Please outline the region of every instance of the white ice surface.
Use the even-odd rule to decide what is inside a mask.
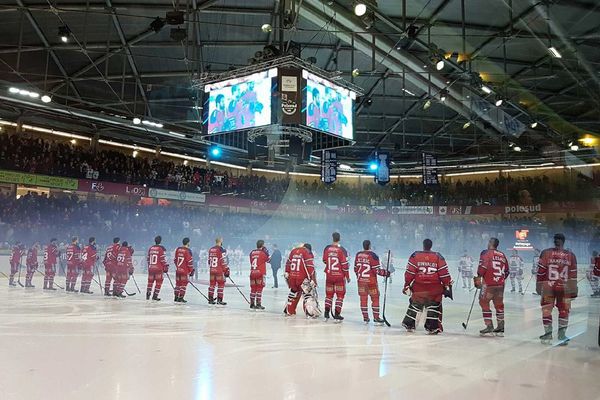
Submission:
[[[188,287],[187,306],[172,303],[172,289],[165,279],[160,303],[144,301],[143,293],[122,300],[100,297],[98,285],[93,285],[94,295],[50,293],[41,290],[42,278],[36,273],[34,289],[8,288],[5,279],[0,279],[0,399],[88,400],[103,399],[127,400],[248,399],[525,399],[600,399],[600,354],[596,342],[599,300],[589,300],[586,289],[574,303],[569,334],[576,336],[568,347],[542,346],[537,338],[542,333],[538,296],[506,293],[507,329],[505,338],[480,338],[477,333],[483,326],[480,308],[476,303],[467,333],[462,329],[473,295],[461,289],[456,289],[456,300],[444,302],[444,335],[428,336],[421,329],[415,334],[407,334],[400,325],[408,300],[400,294],[400,278],[389,287],[387,316],[393,326],[389,328],[363,325],[354,281],[350,286],[344,307],[345,322],[338,324],[304,319],[301,315],[287,319],[280,314],[288,294],[286,288],[265,289],[264,302],[266,312],[251,312],[234,288],[225,288],[227,308],[209,306],[193,288]],[[236,277],[243,290],[248,296],[247,277]],[[138,283],[144,285],[144,276],[137,275]],[[127,287],[130,292],[136,289],[131,281]],[[64,286],[63,277],[56,281]],[[198,285],[206,293],[206,286]]]

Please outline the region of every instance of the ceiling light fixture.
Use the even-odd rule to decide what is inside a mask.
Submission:
[[[491,94],[492,92],[492,91],[488,86],[484,85],[482,85],[481,88],[482,91],[487,94]]]
[[[559,59],[563,57],[562,56],[560,52],[553,46],[550,46],[548,49],[549,53],[555,58]]]
[[[532,130],[533,129],[537,128],[538,124],[538,123],[539,122],[536,121],[532,122],[530,126],[531,126]]]
[[[71,32],[67,25],[63,25],[65,26],[60,26],[58,29],[58,35],[61,41],[61,42],[66,43],[69,41],[69,38],[71,34]]]
[[[367,10],[367,7],[365,3],[360,1],[359,1],[355,3],[354,7],[354,11],[355,15],[360,17],[366,14]]]
[[[41,97],[41,101],[44,103],[49,103],[53,100],[52,99],[49,95],[44,95]]]

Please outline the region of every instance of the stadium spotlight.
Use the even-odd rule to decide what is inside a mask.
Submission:
[[[44,103],[50,103],[52,100],[50,96],[48,95],[44,95],[41,97],[41,101]]]
[[[445,62],[443,59],[436,62],[436,68],[439,72],[440,71],[444,68],[445,64]]]
[[[484,85],[482,85],[481,88],[482,91],[487,94],[491,94],[492,92],[492,91],[488,86]]]
[[[272,32],[273,29],[271,25],[267,23],[266,23],[262,25],[261,29],[263,33],[268,33]]]
[[[500,107],[503,103],[504,100],[500,97],[498,97],[495,102],[495,106],[498,107]]]
[[[212,146],[209,151],[210,156],[213,158],[220,158],[222,154],[222,151],[220,147],[218,146]]]
[[[19,89],[14,87],[10,87],[9,90],[10,93],[15,94],[19,93]]]
[[[137,151],[139,150],[134,150],[132,154],[132,157],[135,158],[136,158],[139,152]]]
[[[378,169],[378,165],[377,161],[371,161],[369,164],[369,170],[374,171],[376,171]]]
[[[468,122],[465,122],[462,128],[463,129],[468,129],[471,125],[471,121],[466,121]]]
[[[367,10],[367,7],[365,3],[361,1],[357,1],[354,5],[354,11],[355,15],[360,17],[366,14]]]
[[[522,149],[520,148],[522,147],[516,146],[512,149],[517,152],[521,152]]]
[[[447,90],[442,90],[440,93],[440,98],[441,102],[445,102],[447,98],[448,92]]]
[[[133,124],[135,125],[139,125],[141,123],[141,119],[137,117],[133,118]]]
[[[570,147],[571,151],[577,151],[579,150],[579,146],[575,144],[571,144]]]
[[[431,100],[429,99],[424,103],[423,110],[428,110],[426,109],[430,108],[431,104]]]
[[[356,69],[352,70],[352,77],[356,78],[357,77],[360,75],[360,71],[357,67]]]
[[[553,46],[550,46],[548,49],[549,53],[555,58],[559,58],[558,59],[562,58],[562,56],[560,52]]]
[[[65,26],[59,26],[58,31],[58,35],[60,39],[63,43],[67,43],[69,39],[71,32],[67,25],[63,25]]]
[[[539,122],[536,121],[532,122],[530,126],[531,126],[532,130],[533,129],[537,128],[538,124],[538,123]]]

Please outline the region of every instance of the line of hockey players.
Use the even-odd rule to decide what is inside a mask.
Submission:
[[[424,327],[429,334],[443,333],[443,297],[452,299],[453,282],[446,261],[441,254],[432,250],[433,242],[425,238],[422,251],[416,251],[410,256],[406,269],[403,293],[409,296],[409,305],[402,324],[410,332],[415,330],[420,315],[425,315]],[[544,334],[539,338],[546,344],[552,340],[552,310],[556,306],[558,310],[558,338],[562,345],[568,342],[566,335],[571,301],[578,296],[577,279],[577,262],[574,254],[564,247],[565,236],[557,233],[554,237],[554,247],[544,250],[535,259],[536,293],[541,296],[542,319]],[[498,248],[499,239],[490,238],[487,249],[481,253],[476,275],[472,276],[473,260],[465,254],[459,263],[465,289],[473,281],[482,311],[485,327],[479,334],[503,336],[504,332],[504,289],[506,281],[510,276],[513,293],[515,277],[522,293],[522,260],[515,251],[509,260]],[[285,276],[289,289],[288,299],[283,311],[286,316],[295,316],[298,303],[303,298],[303,309],[308,317],[315,318],[321,315],[317,297],[317,283],[314,258],[311,245],[304,242],[290,252],[285,267]],[[162,238],[158,235],[147,253],[148,274],[146,300],[160,301],[159,296],[165,274],[173,286],[175,302],[186,303],[185,296],[189,279],[195,272],[189,238],[184,238],[174,255],[175,281],[174,286],[168,271],[167,251],[161,244]],[[325,319],[343,320],[342,311],[347,285],[350,281],[350,259],[346,250],[341,244],[341,236],[338,232],[332,234],[332,243],[324,248],[322,259],[325,269]],[[383,267],[369,240],[363,240],[362,249],[354,258],[354,274],[357,280],[361,312],[365,322],[370,323],[368,300],[370,299],[373,321],[378,324],[385,322],[380,316],[380,294],[377,277],[390,277],[389,262]],[[74,237],[66,249],[66,292],[78,292],[75,288],[80,271],[82,276],[79,292],[91,294],[90,287],[93,280],[101,286],[98,264],[99,258],[95,238],[89,238],[87,245],[80,247],[78,238]],[[124,297],[124,287],[134,272],[132,260],[134,249],[126,242],[114,237],[113,243],[107,248],[102,261],[106,274],[103,287],[105,296]],[[217,238],[214,246],[208,250],[209,289],[207,299],[209,304],[223,305],[225,281],[230,275],[227,253],[222,238]],[[258,240],[255,249],[249,253],[250,277],[250,299],[250,309],[263,310],[262,295],[265,284],[266,264],[270,262],[270,256],[263,240]],[[52,239],[44,248],[44,290],[54,290],[58,249],[56,239]],[[9,286],[16,286],[14,278],[19,272],[19,285],[22,258],[25,253],[24,245],[17,243],[13,248],[10,260]],[[27,250],[26,263],[25,287],[32,287],[32,277],[38,267],[39,242]],[[600,258],[595,254],[593,269],[589,273],[596,282],[600,274]],[[496,328],[493,324],[492,303],[495,309]]]

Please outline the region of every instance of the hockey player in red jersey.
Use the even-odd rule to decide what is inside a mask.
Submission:
[[[94,275],[94,267],[99,257],[98,257],[96,245],[96,241],[94,237],[90,237],[88,241],[88,245],[83,248],[81,255],[82,274],[82,278],[80,290],[81,293],[94,294],[90,290],[91,282]]]
[[[402,324],[410,333],[415,329],[417,313],[421,311],[427,312],[425,328],[429,334],[437,334],[443,332],[442,319],[442,296],[452,298],[452,280],[445,259],[441,254],[432,251],[432,241],[426,238],[423,242],[423,251],[414,252],[409,259],[405,274],[405,282],[403,293],[410,294],[410,303],[405,317]]]
[[[152,300],[158,301],[162,300],[158,297],[160,292],[164,277],[164,273],[168,272],[168,264],[166,256],[166,249],[161,244],[162,240],[162,236],[155,236],[155,244],[149,248],[147,256],[148,274],[148,278],[146,296],[146,300],[149,300],[152,294]]]
[[[131,248],[125,240],[120,247],[116,257],[116,261],[114,271],[114,280],[112,293],[114,297],[122,298],[127,297],[123,294],[127,281],[134,271],[132,256],[134,251],[132,247]]]
[[[15,274],[19,271],[21,264],[21,260],[23,256],[25,248],[18,240],[13,247],[11,252],[10,261],[10,269],[9,286],[17,286],[14,282],[14,278]]]
[[[561,345],[566,345],[569,340],[566,336],[572,299],[576,298],[578,294],[577,281],[577,261],[575,256],[571,251],[564,248],[565,237],[562,233],[554,234],[554,247],[545,250],[541,253],[538,268],[536,291],[541,297],[542,316],[545,333],[540,338],[543,344],[549,344],[552,340],[552,312],[555,305],[558,309],[559,318],[558,325],[558,338]]]
[[[73,237],[71,244],[67,246],[66,251],[67,263],[66,286],[65,290],[68,292],[72,292],[76,293],[75,286],[78,278],[80,265],[81,261],[81,250],[79,246],[77,237]]]
[[[187,303],[187,302],[184,298],[189,280],[189,277],[193,276],[194,272],[193,261],[193,256],[189,247],[190,239],[186,237],[182,241],[182,245],[176,249],[174,261],[176,269],[176,281],[174,302]]]
[[[114,282],[116,274],[116,270],[117,256],[119,252],[121,245],[119,244],[120,240],[119,236],[113,239],[113,244],[107,247],[104,257],[103,262],[105,269],[106,275],[104,289],[104,296],[109,296],[111,295],[110,291],[111,283],[112,281],[113,283],[113,287],[116,286],[116,282]]]
[[[27,253],[26,260],[26,265],[27,269],[26,272],[25,287],[33,288],[35,287],[32,283],[33,274],[38,268],[38,255],[39,243],[35,242],[29,249]]]
[[[289,316],[296,314],[297,305],[303,292],[302,286],[306,279],[311,287],[316,287],[316,276],[314,268],[314,257],[312,253],[312,249],[310,244],[306,243],[294,248],[290,253],[286,263],[284,276],[287,282],[290,292],[288,295],[288,301],[284,313]]]
[[[355,257],[354,270],[357,276],[358,290],[362,315],[365,323],[369,322],[368,298],[370,296],[374,322],[380,324],[385,321],[380,318],[379,309],[379,293],[377,276],[390,277],[390,272],[381,268],[379,257],[371,249],[371,242],[368,240],[363,240],[363,251],[358,252]]]
[[[510,273],[507,259],[504,253],[497,250],[499,243],[498,238],[490,238],[487,250],[482,251],[480,257],[477,275],[474,279],[474,284],[477,289],[481,289],[479,301],[482,311],[484,320],[486,327],[480,331],[480,335],[493,334],[503,337],[504,331],[504,305],[503,301],[505,282]],[[492,312],[490,306],[490,301],[492,301],[496,310],[497,328],[494,330],[492,319]]]
[[[337,298],[333,315],[334,320],[342,321],[344,319],[341,315],[341,312],[346,291],[346,283],[350,282],[348,259],[348,255],[346,249],[340,245],[340,235],[337,231],[332,234],[333,243],[324,248],[323,255],[323,262],[325,265],[326,283],[325,314],[325,319],[329,319],[330,314],[333,304],[334,294]]]
[[[250,275],[250,286],[251,290],[250,295],[250,309],[264,310],[262,303],[262,292],[265,285],[266,265],[270,260],[270,256],[268,251],[264,245],[264,240],[258,240],[255,249],[251,252],[249,256],[251,268]]]
[[[56,273],[56,266],[58,258],[59,251],[57,245],[57,238],[52,238],[49,244],[45,247],[44,252],[44,266],[45,270],[44,285],[44,290],[56,290],[54,287],[54,280]]]
[[[219,237],[215,240],[216,245],[209,249],[208,256],[208,263],[210,275],[210,282],[208,295],[209,299],[209,304],[215,304],[214,295],[216,287],[217,290],[217,300],[216,304],[223,305],[227,305],[223,301],[225,281],[225,278],[229,277],[230,271],[228,264],[228,259],[226,250],[222,247],[223,239]]]

